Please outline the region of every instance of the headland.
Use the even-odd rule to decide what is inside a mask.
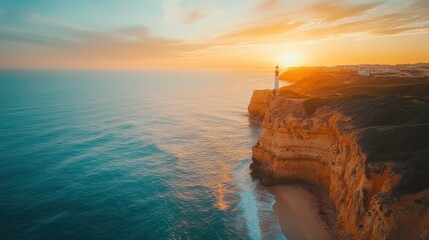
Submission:
[[[271,90],[255,90],[249,105],[250,117],[261,125],[262,132],[257,143],[252,150],[253,163],[251,164],[252,176],[259,179],[265,185],[291,184],[303,182],[321,190],[328,195],[334,207],[335,225],[332,229],[338,239],[429,239],[429,166],[427,162],[429,154],[429,64],[423,64],[390,66],[378,65],[367,65],[289,69],[279,77],[294,84],[281,88],[278,96],[274,96]]]

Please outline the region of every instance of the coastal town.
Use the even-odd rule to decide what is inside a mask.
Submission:
[[[356,73],[362,76],[397,76],[401,77],[420,76],[429,76],[429,63],[418,63],[414,64],[403,64],[393,65],[371,64],[348,65],[328,66],[304,67],[291,67],[287,70],[304,70],[328,72],[343,72]]]

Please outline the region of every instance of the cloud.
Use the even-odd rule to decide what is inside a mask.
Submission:
[[[11,28],[0,28],[0,41],[15,41],[33,45],[49,46],[55,48],[60,48],[64,50],[70,50],[79,53],[79,51],[95,49],[101,53],[125,51],[125,53],[130,46],[139,47],[134,50],[141,53],[143,50],[153,52],[167,52],[162,50],[165,49],[173,53],[178,51],[171,51],[173,47],[190,45],[183,40],[179,40],[156,37],[151,34],[149,27],[143,25],[139,26],[128,27],[107,31],[90,30],[76,26],[70,23],[32,13],[28,13],[24,17],[28,22],[36,31],[15,29]]]
[[[407,32],[429,32],[429,26],[425,26],[421,27],[403,27],[393,28],[378,30],[371,32],[372,34],[377,35],[382,35],[380,36],[389,35],[394,35]]]
[[[56,19],[45,17],[41,15],[34,13],[26,13],[25,15],[24,13],[24,18],[27,22],[28,23],[32,25],[45,26],[68,29],[80,30],[81,28],[75,25],[71,24],[67,22]]]
[[[321,20],[329,22],[334,22],[342,19],[359,16],[359,15],[363,14],[368,11],[377,7],[381,4],[379,3],[369,3],[353,4],[345,2],[337,1],[330,1],[328,2],[320,2],[313,4],[308,7],[308,12],[313,13],[315,18],[321,18]]]
[[[201,7],[185,8],[180,5],[181,0],[164,0],[162,5],[164,13],[164,19],[168,22],[178,23],[191,24],[197,23],[201,21],[209,16],[209,12],[205,9]]]
[[[247,39],[251,41],[257,39],[268,39],[274,36],[282,35],[283,34],[294,30],[298,28],[304,24],[299,22],[293,23],[286,23],[281,21],[262,25],[244,27],[243,29],[239,29],[223,35],[221,38],[226,39],[232,40],[234,39],[242,41]]]
[[[8,59],[12,60],[19,58],[21,62],[25,62],[29,59],[38,59],[32,64],[36,66],[42,64],[50,66],[59,63],[67,64],[72,62],[83,65],[94,62],[100,64],[100,62],[108,64],[125,62],[128,64],[137,64],[140,62],[155,62],[164,59],[180,58],[190,52],[206,47],[202,44],[198,44],[186,42],[182,40],[169,39],[153,36],[147,26],[139,26],[119,29],[111,31],[92,31],[67,27],[67,25],[53,21],[49,21],[49,26],[63,27],[61,37],[49,36],[45,36],[42,34],[22,31],[14,29],[0,29],[0,43],[6,47],[8,43],[26,50],[20,50],[18,47],[12,51],[5,49],[1,50],[5,52],[0,55],[0,62],[4,62]]]
[[[79,44],[72,44],[66,45],[66,48],[74,55],[91,58],[94,57],[98,58],[134,60],[156,58],[177,57],[183,52],[192,50],[201,47],[201,44],[194,44],[188,43],[182,40],[178,40],[155,37],[151,35],[149,28],[145,26],[140,27],[126,28],[115,31],[103,32],[90,32],[78,33],[80,41]]]
[[[187,62],[191,65],[192,61],[204,65],[210,59],[214,62],[224,62],[233,66],[236,59],[244,60],[251,59],[242,56],[251,56],[260,59],[259,55],[278,54],[273,52],[276,46],[297,46],[303,43],[318,42],[327,39],[349,37],[348,41],[355,36],[366,38],[422,32],[429,32],[429,0],[418,0],[411,2],[395,2],[355,3],[339,1],[320,3],[303,3],[294,7],[288,6],[282,1],[264,0],[257,6],[263,14],[255,14],[255,8],[249,8],[251,16],[247,21],[223,30],[223,34],[205,34],[203,39],[177,39],[155,36],[146,25],[137,25],[119,28],[114,30],[90,30],[60,20],[52,19],[32,13],[25,16],[28,25],[24,28],[12,28],[0,27],[0,62],[11,62],[18,59],[35,59],[30,65],[45,61],[45,65],[61,63],[66,66],[72,60],[77,66],[91,63],[106,64],[124,63],[123,65],[141,64],[151,66],[175,59],[177,64]],[[170,22],[188,24],[194,24],[202,21],[213,13],[200,6],[184,7],[181,0],[163,0],[164,18]],[[13,43],[20,46],[10,50],[6,48]]]
[[[274,8],[279,6],[280,2],[279,0],[262,0],[262,2],[256,6],[256,10],[261,11],[272,10]]]
[[[220,36],[219,41],[230,44],[246,42],[252,44],[278,44],[293,43],[305,41],[316,41],[350,35],[357,34],[370,36],[391,35],[401,34],[409,32],[425,32],[429,31],[429,1],[423,0],[417,0],[407,4],[402,2],[396,3],[385,2],[365,3],[353,3],[342,1],[333,1],[318,3],[307,4],[298,9],[285,8],[283,13],[277,15],[277,10],[272,10],[274,15],[268,18],[269,14],[265,14],[258,20],[254,20]],[[268,0],[261,3],[262,8],[268,9],[270,6],[279,4],[277,2]]]
[[[44,35],[30,33],[15,29],[0,29],[0,41],[10,41],[26,43],[38,45],[49,46],[58,46],[65,43],[66,41],[67,40],[46,36],[42,36]]]

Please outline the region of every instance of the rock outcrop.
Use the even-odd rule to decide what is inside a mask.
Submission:
[[[261,121],[264,117],[266,109],[266,106],[268,102],[268,97],[272,95],[274,91],[270,90],[266,89],[267,90],[255,90],[253,93],[252,98],[248,107],[248,111],[251,117],[255,120]]]
[[[341,98],[320,98],[316,95],[306,98],[293,98],[256,92],[249,106],[249,112],[262,120],[262,132],[258,142],[253,148],[252,176],[259,178],[262,184],[269,185],[281,183],[306,182],[326,190],[336,209],[338,239],[429,239],[429,199],[427,159],[429,151],[429,141],[423,136],[429,136],[428,115],[429,100],[416,95],[397,96],[398,99],[389,95],[371,93],[365,96],[349,94],[336,90],[335,94],[343,94]],[[393,103],[401,106],[401,110],[391,117]],[[282,90],[292,90],[297,87],[293,85]],[[302,91],[297,94],[308,95],[308,92]],[[385,119],[381,122],[381,117],[402,119]],[[416,139],[425,143],[417,142],[413,144]],[[421,113],[425,108],[426,114]],[[396,141],[391,138],[401,139]]]

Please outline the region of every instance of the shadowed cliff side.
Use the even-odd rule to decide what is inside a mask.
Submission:
[[[249,107],[249,113],[261,120],[262,132],[258,142],[253,148],[252,176],[260,178],[262,184],[266,185],[304,181],[327,190],[337,212],[337,228],[340,239],[429,239],[429,165],[427,161],[429,151],[429,79],[425,77],[386,77],[362,76],[352,73],[330,73],[318,72],[304,77],[294,84],[281,89],[281,96],[275,97],[267,92],[263,95],[253,96]]]

